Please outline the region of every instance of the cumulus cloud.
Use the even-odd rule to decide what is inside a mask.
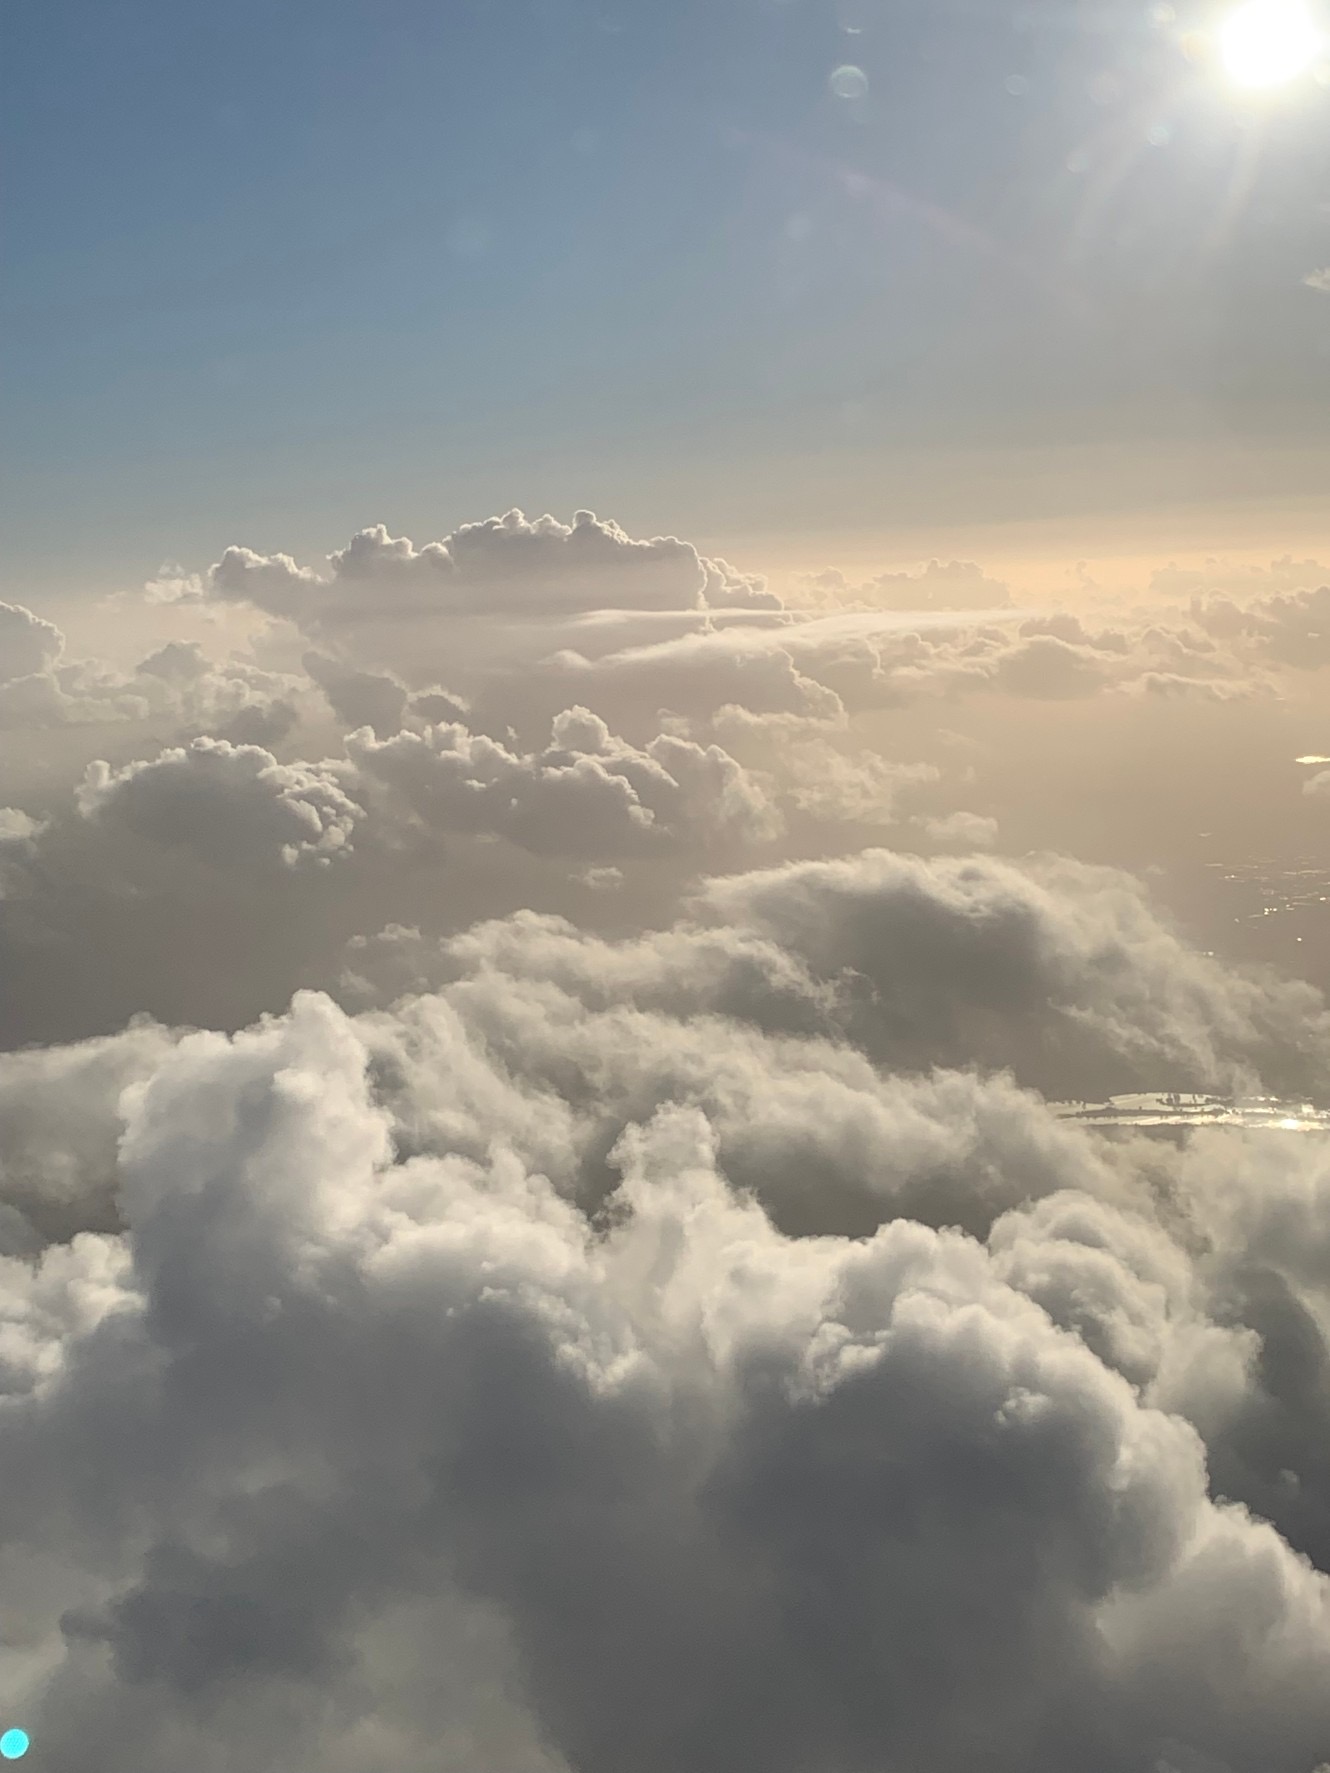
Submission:
[[[0,846],[8,846],[13,852],[27,850],[40,830],[39,822],[17,808],[0,807]]]
[[[1138,697],[1163,693],[1202,700],[1241,700],[1270,693],[1270,684],[1251,669],[1250,661],[1220,647],[1188,617],[1168,626],[1153,620],[1096,628],[1067,612],[1025,618],[1013,629],[992,626],[882,638],[877,649],[877,699],[885,701],[977,694],[1055,701],[1081,700],[1108,694]]]
[[[376,526],[362,531],[315,572],[290,557],[233,547],[196,583],[208,598],[261,609],[319,643],[304,661],[345,727],[371,724],[381,739],[413,723],[412,696],[448,696],[471,729],[530,745],[561,709],[581,702],[640,744],[665,716],[710,720],[724,705],[821,719],[925,696],[983,693],[1065,701],[1112,693],[1218,701],[1270,691],[1246,658],[1214,642],[1211,619],[1137,615],[1097,629],[1064,613],[1026,619],[1013,633],[1009,588],[972,562],[931,560],[919,572],[885,573],[856,586],[832,570],[807,584],[820,608],[785,609],[759,582],[673,538],[638,539],[584,511],[569,525],[512,511],[419,547]],[[1266,611],[1266,634],[1245,636],[1238,652],[1294,664],[1289,627],[1300,636],[1310,627],[1294,607],[1315,564],[1290,560],[1240,576],[1250,591],[1295,600],[1288,609]],[[1223,577],[1165,569],[1153,588],[1177,597],[1219,589]],[[194,580],[174,580],[192,597]]]
[[[0,682],[8,683],[16,679],[44,673],[58,660],[63,649],[63,639],[56,627],[22,606],[0,603]]]
[[[128,686],[144,698],[149,715],[165,715],[195,736],[221,738],[240,744],[274,745],[287,736],[297,724],[308,687],[299,677],[262,670],[237,659],[214,663],[197,643],[170,642],[142,660]]]
[[[215,598],[245,602],[311,629],[335,629],[341,624],[416,616],[545,616],[608,608],[651,611],[741,607],[778,609],[779,601],[756,580],[737,573],[724,562],[704,560],[692,545],[674,538],[636,539],[588,511],[578,511],[569,526],[548,515],[531,520],[515,508],[502,516],[461,526],[440,541],[418,548],[406,538],[392,537],[382,524],[357,532],[347,547],[329,556],[327,576],[299,567],[289,555],[262,556],[244,547],[230,547],[208,574],[207,590]]]
[[[7,730],[141,722],[162,718],[196,733],[254,742],[279,740],[297,723],[300,699],[310,686],[303,680],[258,669],[239,660],[214,663],[197,642],[169,641],[141,660],[131,672],[120,671],[102,659],[65,659],[65,637],[55,625],[14,606],[0,605],[0,726]]]
[[[782,818],[758,783],[721,748],[661,733],[642,751],[613,736],[604,721],[583,707],[564,710],[554,721],[550,742],[540,754],[517,755],[496,741],[453,723],[378,741],[367,728],[349,736],[348,754],[361,774],[389,787],[433,829],[494,833],[539,853],[593,856],[641,852],[662,840],[690,832],[699,840],[730,837],[757,842],[780,835]]]
[[[758,581],[671,538],[640,541],[582,512],[571,525],[509,513],[421,546],[369,528],[317,570],[236,547],[207,574],[163,571],[148,638],[110,663],[68,659],[59,628],[11,605],[0,626],[0,971],[0,1618],[8,1705],[53,1773],[224,1773],[241,1764],[319,1773],[674,1773],[682,1766],[948,1773],[1315,1773],[1330,1742],[1330,1162],[1325,1141],[1271,1132],[1161,1140],[1078,1125],[1055,1102],[1121,1090],[1212,1089],[1327,1099],[1330,1011],[1313,983],[1204,949],[1134,875],[1038,848],[1034,819],[1109,818],[1103,759],[1141,755],[1194,798],[1197,780],[1304,830],[1309,804],[1291,781],[1328,614],[1303,562],[1237,592],[1176,584],[1174,609],[974,614],[1006,589],[964,562],[822,589],[859,610],[784,611]],[[1141,769],[1138,861],[1177,822]],[[929,856],[860,846],[891,826]]]
[[[1330,580],[1330,568],[1310,558],[1299,560],[1287,554],[1266,565],[1236,564],[1211,557],[1202,567],[1180,567],[1173,563],[1155,570],[1149,582],[1149,591],[1176,599],[1212,594],[1235,596],[1246,599],[1275,594],[1289,594],[1315,589]]]
[[[117,771],[102,760],[91,764],[76,799],[83,818],[169,848],[186,851],[207,864],[224,869],[312,862],[325,865],[348,847],[361,811],[329,770],[301,764],[283,765],[261,747],[202,737],[185,747],[163,751],[155,760],[132,763]]]
[[[407,687],[391,674],[352,670],[316,652],[307,652],[304,659],[305,667],[313,680],[319,684],[339,721],[353,730],[369,726],[380,739],[399,731],[404,724],[412,698]],[[460,716],[463,711],[456,708],[455,715]]]
[[[526,973],[523,1035],[541,1035],[525,1070],[495,1036],[499,978],[483,968],[444,993],[351,1021],[318,995],[234,1040],[202,1033],[129,1057],[117,1175],[122,1224],[5,1264],[4,1608],[7,1640],[25,1651],[15,1696],[56,1773],[82,1766],[92,1741],[109,1773],[267,1757],[299,1769],[424,1769],[446,1756],[470,1767],[860,1766],[885,1760],[961,1770],[979,1745],[999,1770],[1218,1764],[1239,1773],[1309,1773],[1330,1731],[1330,1584],[1278,1532],[1212,1486],[1210,1436],[1240,1483],[1243,1430],[1281,1391],[1252,1364],[1257,1332],[1225,1299],[1229,1254],[1242,1245],[1319,1301],[1325,1275],[1303,1230],[1323,1211],[1327,1172],[1291,1153],[1272,1201],[1240,1144],[1214,1201],[1178,1170],[1172,1232],[1125,1167],[999,1079],[890,1080],[845,1049],[675,1016],[567,1018]],[[568,1186],[589,1123],[618,1096],[618,1114],[600,1131],[601,1211]],[[969,1208],[971,1232],[913,1216],[929,1177]],[[1306,1438],[1280,1446],[1304,1486],[1321,1482]],[[871,1209],[858,1232],[826,1230],[838,1212],[867,1189]],[[584,1070],[589,1095],[558,1070],[561,1049]]]
[[[118,1034],[65,1047],[39,1047],[0,1054],[0,1162],[8,1236],[21,1235],[21,1246],[8,1254],[27,1253],[31,1240],[65,1242],[86,1231],[115,1228],[118,1148],[122,1127],[119,1099],[130,1084],[149,1078],[178,1037],[143,1017]]]
[[[1052,634],[1030,635],[1001,656],[992,675],[996,685],[1015,694],[1055,698],[1091,694],[1103,686],[1107,678],[1103,665],[1090,649],[1073,645]]]
[[[771,642],[763,631],[723,629],[613,652],[593,660],[569,649],[555,655],[515,684],[496,683],[480,703],[516,723],[554,714],[574,701],[591,708],[619,730],[631,733],[644,722],[657,727],[664,714],[705,721],[730,704],[758,714],[791,714],[808,718],[835,719],[845,711],[837,691],[800,668],[791,648]]]
[[[804,586],[823,600],[854,606],[903,611],[930,610],[984,610],[1000,607],[1011,602],[1009,585],[988,575],[978,563],[955,560],[946,563],[933,558],[917,571],[885,572],[860,583],[852,582],[834,568],[804,579]]]
[[[147,711],[145,703],[131,693],[119,677],[83,660],[61,663],[65,648],[64,636],[56,626],[23,607],[0,603],[0,728],[45,727],[80,721],[92,722],[132,718]]]
[[[1178,1075],[1186,1087],[1239,1086],[1251,1073],[1277,1075],[1290,1090],[1315,1087],[1330,1051],[1330,1015],[1317,993],[1296,982],[1233,972],[1194,952],[1159,920],[1133,877],[1053,857],[1021,867],[990,858],[924,860],[881,850],[843,861],[805,864],[712,882],[698,899],[701,914],[768,934],[821,979],[845,981],[844,1013],[867,1049],[894,1065],[977,1062],[1008,1066],[1052,1095],[1102,1094],[1106,1077]]]

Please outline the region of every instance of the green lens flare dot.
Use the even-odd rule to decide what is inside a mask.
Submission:
[[[20,1729],[9,1729],[0,1736],[0,1756],[8,1760],[14,1760],[26,1755],[30,1745],[30,1739],[26,1732]]]

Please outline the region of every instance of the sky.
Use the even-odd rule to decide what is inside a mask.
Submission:
[[[1323,419],[1330,303],[1330,17],[1295,0],[1233,0],[1234,11],[749,0],[656,4],[6,4],[0,58],[4,527],[0,620],[0,1745],[48,1773],[1330,1773],[1330,566]]]
[[[583,504],[639,530],[664,525],[758,571],[847,564],[876,549],[883,567],[955,549],[961,535],[1004,560],[1194,556],[1216,541],[1238,557],[1323,544],[1330,298],[1304,282],[1330,259],[1324,195],[1330,95],[1310,72],[1272,93],[1243,93],[1192,37],[1215,25],[1215,8],[831,0],[474,0],[205,5],[154,0],[10,0],[3,29],[4,293],[6,571],[17,593],[126,589],[171,558],[202,566],[228,545],[318,547],[348,499],[398,533],[437,533],[508,504],[566,515]]]

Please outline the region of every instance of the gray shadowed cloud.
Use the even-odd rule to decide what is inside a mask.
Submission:
[[[495,1052],[483,993],[353,1022],[318,995],[235,1040],[197,1033],[164,1051],[121,1101],[120,1234],[94,1233],[4,1269],[12,1343],[2,1497],[6,1636],[32,1650],[26,1710],[57,1773],[81,1767],[93,1740],[109,1773],[259,1757],[301,1770],[437,1766],[439,1679],[458,1765],[670,1769],[682,1764],[856,1767],[891,1759],[961,1772],[980,1747],[1002,1773],[1080,1765],[1131,1773],[1170,1746],[1237,1773],[1307,1773],[1330,1730],[1330,1584],[1260,1519],[1209,1491],[1207,1434],[1240,1478],[1244,1416],[1287,1394],[1288,1380],[1252,1367],[1253,1333],[1225,1275],[1239,1241],[1308,1304],[1324,1297],[1324,1272],[1307,1242],[1328,1176],[1296,1151],[1268,1199],[1258,1147],[1235,1146],[1217,1199],[1174,1164],[1171,1231],[1148,1181],[1003,1086],[890,1086],[818,1049],[720,1032],[737,1062],[710,1099],[686,1088],[626,1127],[605,1157],[616,1184],[599,1231],[531,1158],[558,1155],[558,1115]],[[1006,1162],[1037,1198],[997,1197],[974,1236],[885,1212],[875,1231],[790,1237],[729,1174],[748,1135],[768,1140],[748,1171],[757,1179],[799,1135],[853,1138],[855,1104],[877,1101],[882,1152],[904,1158],[928,1124],[963,1196]],[[415,1093],[435,1096],[434,1147],[405,1154],[396,1127]],[[1313,1446],[1284,1443],[1299,1484],[1319,1483]],[[775,1129],[756,1086],[765,1070],[784,1107]],[[958,1144],[965,1089],[979,1117]],[[600,1030],[606,1059],[623,1041],[612,1020]]]

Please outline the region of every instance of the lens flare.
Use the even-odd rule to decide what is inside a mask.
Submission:
[[[1219,32],[1219,49],[1226,73],[1238,85],[1255,90],[1283,85],[1308,70],[1325,48],[1325,38],[1304,0],[1246,0],[1227,17]]]

